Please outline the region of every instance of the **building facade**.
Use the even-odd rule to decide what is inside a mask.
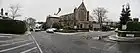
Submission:
[[[54,23],[58,23],[59,21],[59,17],[57,16],[53,16],[49,15],[46,19],[46,28],[52,28],[52,27]]]
[[[89,17],[89,10],[88,12],[85,6],[83,1],[79,7],[74,9],[73,13],[68,14],[60,16],[60,20],[61,24],[66,25],[67,25],[72,28],[79,29],[88,29],[91,27],[89,26],[93,24],[90,24]]]

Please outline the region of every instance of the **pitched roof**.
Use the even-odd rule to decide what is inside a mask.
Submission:
[[[87,10],[84,4],[84,2],[82,2],[80,6],[77,8],[79,9],[83,8]]]

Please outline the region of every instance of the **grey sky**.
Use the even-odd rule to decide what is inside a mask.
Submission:
[[[22,8],[23,8],[21,12],[22,12],[23,16],[20,18],[16,18],[18,19],[22,19],[23,21],[24,17],[32,17],[40,21],[44,21],[46,20],[46,16],[50,14],[52,14],[56,12],[57,12],[58,8],[62,8],[62,10],[59,15],[62,15],[73,12],[73,10],[74,8],[79,6],[81,4],[82,0],[0,0],[0,8],[4,7],[3,8],[8,11],[8,6],[11,4],[21,4]],[[139,8],[140,10],[139,4],[140,6],[140,0],[132,0],[134,1],[130,0],[84,0],[85,5],[90,12],[90,14],[92,10],[98,7],[103,7],[105,8],[110,12],[106,15],[110,18],[109,19],[115,20],[113,21],[118,21],[119,19],[122,7],[123,4],[130,3],[131,9],[131,13],[132,13],[131,17],[140,17]]]

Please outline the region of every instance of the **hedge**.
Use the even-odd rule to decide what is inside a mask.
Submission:
[[[60,32],[67,33],[73,33],[78,31],[74,30],[68,30],[64,29],[64,30]]]
[[[140,31],[140,22],[129,22],[127,23],[127,27],[126,31]]]
[[[22,34],[26,32],[27,31],[27,27],[25,23],[25,22],[17,20],[4,20],[0,19],[0,33],[4,33],[13,34]]]

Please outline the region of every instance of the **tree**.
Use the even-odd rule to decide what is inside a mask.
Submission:
[[[9,7],[10,9],[11,16],[14,20],[16,17],[20,17],[22,15],[20,14],[19,13],[20,9],[21,11],[21,6],[18,4],[14,5],[12,5]]]
[[[129,4],[125,5],[127,6],[123,5],[122,8],[123,6],[121,15],[120,20],[119,30],[122,30],[122,25],[126,25],[127,21],[131,21],[132,19],[130,17],[131,14],[129,13],[131,12]]]
[[[106,18],[107,20],[106,13],[108,13],[108,12],[105,8],[101,7],[97,7],[99,8],[94,9],[92,13],[95,18],[97,21],[97,22],[101,22],[105,20]]]
[[[94,9],[92,13],[95,18],[100,25],[101,28],[102,26],[102,22],[106,20],[107,19],[106,14],[107,13],[109,12],[104,8],[102,7],[97,7],[99,8]]]
[[[121,6],[124,7],[122,9],[122,11],[120,19],[120,23],[121,25],[125,25],[127,22],[127,21],[131,20],[130,15],[131,15],[130,12],[130,10],[131,12],[130,7],[128,3],[126,6],[126,8],[124,8],[125,5]]]
[[[27,18],[26,22],[27,22],[29,27],[32,28],[34,28],[36,23],[36,19],[29,17],[31,18]]]

